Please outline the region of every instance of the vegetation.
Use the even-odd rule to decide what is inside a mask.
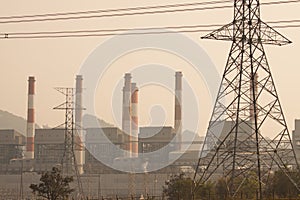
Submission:
[[[53,167],[51,172],[49,172],[43,173],[40,179],[41,183],[37,184],[32,184],[30,185],[30,189],[32,189],[33,193],[37,195],[39,197],[41,197],[48,200],[63,200],[67,199],[74,190],[75,189],[71,189],[69,184],[73,181],[73,177],[68,177],[70,176],[62,177],[61,172],[58,168],[54,167]]]
[[[170,180],[166,182],[164,187],[163,188],[163,196],[170,200],[183,200],[192,199],[192,195],[191,197],[192,191],[194,186],[193,181],[191,178],[186,176],[186,175],[182,173],[180,174],[171,176]],[[214,191],[214,185],[210,183],[201,186],[197,191],[195,195],[196,200],[197,199],[201,197],[204,200],[212,199],[210,197],[214,195],[213,193]]]
[[[172,175],[170,180],[165,183],[166,186],[163,187],[163,192],[166,197],[171,200],[176,199],[191,199],[191,192],[193,180],[192,182],[191,178],[187,177],[182,173],[178,175]]]
[[[296,187],[286,175],[283,172],[279,171],[272,174],[268,177],[270,181],[270,185],[263,186],[264,194],[265,198],[270,199],[296,199],[300,197],[299,192]],[[191,192],[194,186],[192,179],[188,177],[183,174],[173,175],[170,180],[166,182],[163,188],[163,193],[167,200],[182,200],[191,199]],[[195,194],[195,199],[200,200],[229,200],[228,178],[221,178],[213,183],[210,182],[200,186]],[[234,185],[240,189],[236,198],[237,199],[245,200],[256,199],[258,184],[254,173],[249,173],[247,177],[236,178],[234,184]],[[297,185],[300,185],[300,174],[297,172],[290,172],[289,175]]]
[[[299,192],[295,185],[291,181],[282,171],[277,171],[270,177],[272,185],[271,183],[266,189],[267,193],[266,195],[270,197],[285,198],[295,198],[299,197]],[[298,186],[300,185],[300,176],[299,172],[290,172],[289,175]]]

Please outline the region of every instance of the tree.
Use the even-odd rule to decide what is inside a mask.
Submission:
[[[237,176],[233,182],[235,184],[231,186],[236,190],[236,195],[235,193],[236,198],[245,199],[254,199],[256,195],[258,184],[256,178],[257,178],[255,172],[251,171],[253,172],[249,172],[247,176]],[[218,200],[224,200],[229,199],[230,194],[229,193],[229,189],[230,185],[228,185],[229,181],[228,182],[229,178],[223,177],[219,179],[218,179],[215,186],[215,191],[216,195],[218,198]]]
[[[272,184],[268,186],[267,191],[268,189],[269,194],[276,195],[277,197],[284,198],[292,198],[298,197],[299,192],[295,186],[291,181],[286,175],[284,172],[280,171],[276,171],[271,178],[272,178]],[[291,172],[289,172],[289,176],[294,180],[297,185],[299,185],[300,183],[300,176],[299,172],[293,171]]]
[[[165,182],[165,186],[163,186],[163,192],[167,199],[172,200],[182,200],[191,199],[191,192],[193,180],[192,182],[191,178],[186,177],[183,173],[182,173],[178,175],[172,175],[170,179],[171,180],[169,180]]]
[[[194,192],[196,193],[194,194],[196,199],[207,200],[214,200],[215,198],[215,184],[209,181],[204,184],[202,184],[200,185],[198,190]]]
[[[255,171],[251,171],[244,177],[245,176],[240,176],[236,178],[236,186],[239,187],[238,193],[241,197],[242,198],[251,199],[255,199],[256,196],[258,191],[259,186],[256,173]]]
[[[225,178],[220,178],[217,182],[215,186],[215,190],[217,198],[220,200],[226,200],[228,197],[227,179]]]
[[[73,181],[73,177],[68,176],[64,177],[61,175],[61,171],[57,168],[53,167],[51,172],[47,172],[43,173],[40,179],[41,183],[37,184],[32,184],[30,185],[30,189],[32,189],[33,193],[38,195],[40,197],[44,198],[48,200],[64,200],[68,198],[70,194],[75,190],[71,189],[69,184]]]
[[[165,185],[163,188],[163,194],[170,200],[183,200],[192,199],[192,190],[194,189],[194,185],[193,180],[189,177],[185,177],[187,176],[183,173],[182,173],[178,175],[172,175],[169,181],[166,181]],[[207,183],[200,185],[196,192],[195,190],[194,197],[195,199],[208,200],[213,200],[214,194],[214,184],[210,182],[207,182]]]

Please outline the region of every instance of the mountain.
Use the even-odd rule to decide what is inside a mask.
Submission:
[[[24,135],[26,135],[26,126],[27,122],[26,119],[23,118],[15,115],[6,111],[0,110],[0,129],[14,129]],[[83,124],[84,128],[92,128],[100,126],[101,127],[114,127],[113,125],[108,123],[103,120],[100,119],[95,116],[89,115],[90,114],[85,114],[83,117]],[[41,127],[40,126],[36,124],[36,128],[41,128]],[[44,126],[42,128],[48,128],[52,128]]]
[[[84,128],[88,128],[105,127],[114,127],[114,125],[108,123],[103,120],[98,118],[95,116],[89,114],[85,114],[83,117],[83,126]]]
[[[0,129],[14,129],[19,132],[23,134],[24,135],[26,135],[26,126],[27,122],[26,119],[23,118],[15,115],[6,111],[0,110]],[[36,128],[39,128],[38,124],[37,126],[36,124]]]

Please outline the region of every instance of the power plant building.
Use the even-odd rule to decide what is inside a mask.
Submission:
[[[123,90],[122,121],[122,130],[116,127],[92,128],[87,128],[83,127],[82,118],[82,111],[83,107],[82,98],[83,79],[81,75],[76,77],[76,88],[74,110],[74,150],[78,168],[82,177],[85,189],[91,180],[96,183],[101,183],[106,195],[112,195],[117,191],[125,195],[128,193],[128,185],[131,180],[126,172],[121,172],[109,167],[124,162],[136,162],[141,167],[150,160],[153,165],[161,165],[165,166],[153,174],[152,172],[136,175],[136,180],[144,183],[135,185],[137,193],[141,194],[151,188],[151,194],[160,195],[162,187],[170,174],[175,173],[179,170],[172,165],[168,165],[173,152],[180,152],[182,148],[182,109],[182,72],[175,72],[175,86],[174,90],[175,94],[174,109],[174,126],[139,127],[138,104],[139,96],[139,89],[136,83],[131,82],[132,77],[130,73],[126,73]],[[65,137],[66,132],[65,128],[49,129],[35,129],[34,103],[35,87],[35,77],[29,77],[28,96],[27,127],[26,137],[13,130],[0,130],[0,154],[1,170],[10,168],[13,175],[29,171],[36,180],[37,173],[49,171],[55,166],[61,166],[65,148]],[[190,164],[193,156],[196,156],[196,151],[191,151],[181,156],[181,161],[175,165]],[[102,180],[95,175],[101,173]],[[25,151],[25,158],[21,153]],[[97,187],[92,190],[97,191]]]
[[[10,163],[10,160],[18,158],[22,158],[24,156],[22,155],[26,142],[26,138],[20,133],[14,130],[0,130],[0,163],[1,165]]]
[[[300,120],[295,120],[295,130],[293,130],[292,135],[293,144],[295,153],[296,153],[296,157],[299,164],[300,160]]]
[[[139,139],[139,153],[143,154],[148,153],[154,152],[159,150],[162,151],[158,154],[154,153],[152,154],[148,154],[151,158],[152,160],[156,161],[162,165],[161,161],[166,162],[168,162],[169,158],[169,153],[176,150],[175,131],[173,127],[142,127],[140,128]]]
[[[98,160],[101,160],[108,164],[112,165],[115,158],[123,157],[126,156],[119,151],[117,151],[117,148],[124,149],[124,151],[127,146],[129,141],[126,142],[126,135],[123,131],[118,128],[114,127],[108,127],[104,128],[86,128],[85,147],[86,147],[85,154],[85,162],[84,171],[87,173],[97,173],[110,172],[113,170]]]
[[[65,130],[63,129],[36,129],[35,134],[35,165],[36,171],[44,171],[51,170],[53,166],[62,164],[61,163],[62,158],[64,151],[64,146]]]

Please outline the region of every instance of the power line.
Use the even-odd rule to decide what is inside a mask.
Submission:
[[[186,25],[176,26],[154,27],[128,28],[111,29],[81,30],[52,31],[28,32],[20,32],[4,33],[0,33],[3,37],[0,37],[0,39],[27,39],[50,38],[59,38],[80,37],[94,37],[113,36],[121,34],[124,35],[130,35],[163,34],[183,33],[187,33],[204,32],[213,31],[213,29],[199,29],[202,28],[213,28],[223,26],[219,24],[201,24],[199,25]],[[280,24],[282,23],[287,24],[292,23],[296,23],[300,22],[300,19],[295,19],[291,20],[271,21],[270,20],[269,24]],[[264,4],[269,5],[274,4],[291,3],[300,2],[300,0],[294,0],[290,1],[264,2]],[[300,27],[300,25],[277,25],[273,28],[295,28]],[[200,4],[213,4],[220,3],[220,1],[215,1],[211,2],[203,2]],[[165,5],[168,6],[174,6],[191,5],[189,4],[175,4],[171,5]],[[181,29],[175,32],[174,30],[171,31],[163,29]],[[124,32],[125,30],[130,33],[117,33],[120,32]],[[193,30],[180,30],[182,29],[195,29]],[[146,7],[136,7],[140,9]],[[131,31],[140,31],[138,32],[129,32]],[[194,9],[199,9],[198,7]],[[144,32],[149,31],[151,32]]]
[[[260,4],[262,5],[270,5],[283,4],[298,3],[300,2],[300,0],[291,0],[287,1],[278,1],[266,2]]]
[[[114,32],[135,31],[153,31],[148,33],[146,32],[126,33],[126,35],[147,34],[170,33],[172,32],[165,30],[162,29],[190,29],[197,28],[197,30],[188,30],[194,32],[198,31],[199,32],[205,32],[214,30],[212,29],[198,29],[201,28],[213,28],[223,26],[219,24],[200,24],[196,25],[187,25],[175,26],[155,27],[151,27],[129,28],[109,29],[105,29],[83,30],[78,30],[56,31],[51,31],[29,32],[20,32],[4,33],[0,33],[0,35],[4,36],[11,38],[16,38],[16,36],[29,36],[34,37],[34,35],[45,35],[42,37],[50,37],[47,35],[52,35],[54,36],[58,34],[69,34],[66,36],[59,36],[62,37],[75,37],[78,35],[68,35],[71,34],[80,34],[84,33],[85,37],[88,33],[106,33],[101,35],[97,34],[97,36],[109,36],[119,34]],[[295,23],[300,22],[300,20],[296,19],[298,20],[290,20],[274,21],[266,22],[270,24],[291,23]],[[274,28],[281,28],[298,27],[298,25],[276,25],[278,26],[274,26]],[[152,32],[156,30],[161,32]],[[81,37],[81,34],[77,36]],[[178,31],[181,32],[183,31]]]
[[[295,23],[300,22],[300,19],[294,19],[292,20],[285,20],[273,21],[267,22],[270,24],[286,23]]]
[[[230,5],[226,6],[214,6],[208,7],[192,8],[188,8],[171,10],[167,10],[147,11],[140,12],[120,13],[111,14],[95,15],[82,16],[64,17],[50,18],[30,19],[13,20],[5,21],[0,21],[0,24],[22,23],[35,22],[53,21],[64,20],[72,20],[85,19],[98,18],[117,17],[126,16],[143,15],[162,14],[168,13],[181,12],[189,12],[203,10],[222,9],[229,8],[233,8],[231,7],[233,6]]]
[[[63,16],[69,15],[82,14],[107,13],[110,12],[131,11],[138,10],[150,9],[165,8],[169,8],[187,6],[207,5],[211,5],[223,3],[230,3],[233,1],[229,0],[225,0],[221,1],[209,1],[197,3],[192,3],[172,4],[165,5],[151,6],[146,6],[132,7],[126,8],[112,9],[108,9],[81,11],[73,12],[55,13],[51,13],[32,15],[24,15],[12,16],[8,16],[0,17],[0,19],[13,19],[24,18],[43,17]]]
[[[300,28],[300,25],[279,25],[278,26],[274,26],[272,27],[280,29],[289,28]]]
[[[219,24],[209,25],[205,25],[201,24],[203,25],[191,25],[179,26],[175,26],[155,27],[149,27],[133,28],[129,28],[109,29],[104,29],[84,30],[80,30],[60,31],[52,31],[32,32],[20,32],[4,33],[0,33],[0,35],[6,35],[4,34],[11,35],[32,35],[51,34],[60,34],[79,33],[87,33],[106,32],[112,32],[131,31],[145,31],[150,30],[155,31],[153,30],[172,29],[181,29],[200,28],[210,28],[222,26]],[[210,30],[206,30],[204,31],[208,31]]]
[[[56,13],[52,13],[36,15],[11,16],[5,17],[0,17],[0,20],[7,19],[14,19],[12,20],[4,21],[0,21],[0,24],[18,23],[33,22],[55,21],[60,20],[70,20],[85,19],[96,18],[117,17],[126,16],[143,15],[162,14],[166,13],[183,12],[187,12],[203,10],[221,9],[232,8],[232,5],[214,6],[210,6],[191,8],[178,9],[168,10],[160,10],[137,12],[132,12],[118,13],[110,14],[112,12],[132,11],[149,9],[166,8],[174,8],[186,6],[207,5],[214,5],[228,3],[232,1],[226,0],[224,1],[217,1],[197,3],[173,4],[156,6],[152,6],[136,7],[116,9],[98,10],[83,11],[77,12]],[[265,2],[261,5],[275,5],[282,4],[299,3],[300,0],[292,0],[290,1],[277,1]],[[109,13],[109,14],[97,15],[92,15],[82,16],[82,14],[93,14],[95,13]],[[46,18],[28,19],[26,18],[45,17],[52,17],[55,16],[55,18]],[[81,16],[60,17],[56,16],[67,16],[69,15],[79,15]],[[13,20],[17,18],[19,20]]]
[[[57,35],[43,35],[31,36],[33,35],[25,36],[14,36],[10,37],[8,34],[4,34],[4,37],[1,37],[0,39],[36,39],[55,38],[66,38],[85,37],[100,37],[109,36],[122,35],[126,36],[141,35],[146,35],[167,34],[186,33],[207,32],[213,30],[203,30],[197,29],[199,30],[192,30],[174,31],[162,31],[148,32],[144,32],[126,33],[121,33],[123,34],[117,33],[106,33],[100,34],[102,33],[96,34],[81,34]]]
[[[145,35],[168,34],[187,33],[192,33],[209,32],[214,30],[212,29],[195,29],[193,30],[170,31],[160,31],[146,32],[116,33],[101,33],[101,30],[98,31],[100,32],[96,32],[98,30],[92,30],[96,33],[92,33],[80,32],[81,33],[87,33],[85,34],[75,34],[55,35],[49,35],[51,34],[45,35],[19,35],[11,36],[8,34],[3,34],[2,33],[3,37],[0,37],[0,41],[2,39],[36,39],[65,38],[72,38],[93,37],[98,37],[113,36],[120,35],[124,36]],[[274,26],[274,28],[300,28],[300,25],[280,25],[278,26]]]

